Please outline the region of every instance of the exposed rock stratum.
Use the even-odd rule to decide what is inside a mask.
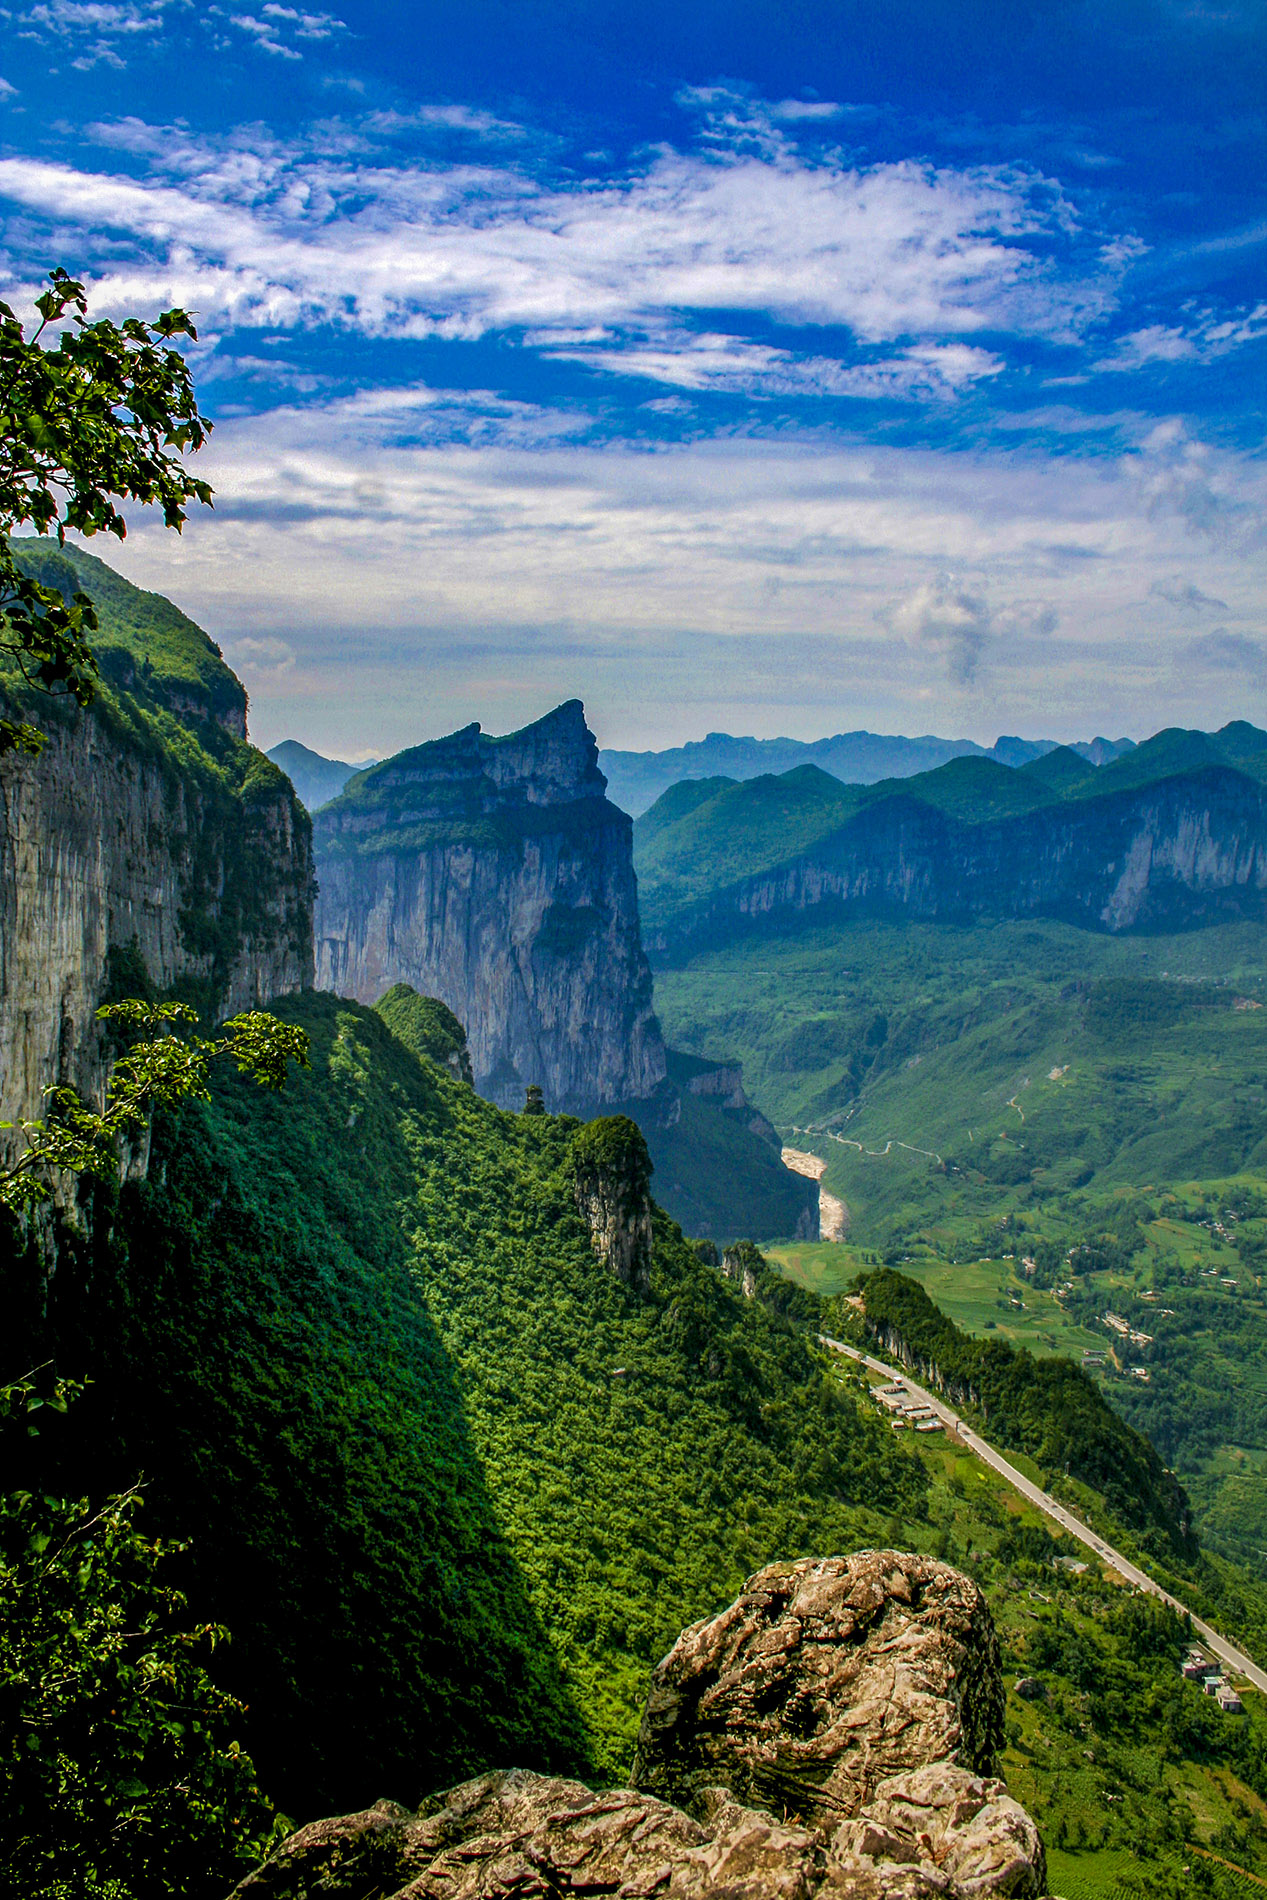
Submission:
[[[305,1826],[234,1891],[240,1900],[548,1900],[569,1895],[611,1895],[636,1900],[994,1900],[1038,1900],[1047,1885],[1043,1848],[1033,1821],[990,1770],[1001,1739],[1002,1690],[996,1641],[987,1605],[976,1585],[946,1564],[896,1551],[864,1551],[854,1556],[771,1565],[752,1578],[729,1609],[686,1630],[656,1671],[639,1738],[633,1787],[595,1793],[579,1782],[514,1770],[492,1771],[424,1801],[415,1810],[384,1799],[365,1811]]]
[[[317,983],[371,1004],[397,982],[442,999],[468,1028],[476,1087],[503,1107],[519,1108],[527,1084],[542,1085],[547,1108],[589,1115],[604,1106],[649,1100],[664,1084],[666,1062],[639,925],[630,820],[605,798],[606,784],[580,702],[570,701],[520,732],[495,739],[474,726],[399,754],[361,776],[313,821],[320,892],[316,920]]]

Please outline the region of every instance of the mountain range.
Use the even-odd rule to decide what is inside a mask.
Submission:
[[[40,1613],[75,1692],[50,1741],[42,1678],[4,1674],[8,1789],[44,1760],[59,1794],[102,1804],[90,1851],[20,1883],[0,1872],[5,1890],[154,1896],[223,1894],[271,1845],[220,1784],[188,1777],[193,1723],[131,1647],[148,1636],[113,1597],[86,1631],[82,1593],[111,1587],[99,1502],[144,1480],[146,1560],[172,1567],[161,1620],[198,1629],[231,1759],[298,1823],[360,1810],[363,1833],[400,1820],[384,1789],[418,1798],[503,1768],[582,1774],[609,1790],[625,1777],[652,1672],[680,1629],[714,1616],[762,1566],[853,1550],[918,1551],[939,1580],[961,1566],[985,1595],[1002,1770],[1050,1840],[1052,1891],[1108,1898],[1116,1865],[1143,1854],[1142,1889],[1205,1900],[1183,1872],[1204,1853],[1267,1874],[1264,1712],[1228,1717],[1178,1671],[1189,1635],[1176,1617],[1080,1562],[1030,1505],[956,1443],[890,1428],[867,1383],[820,1349],[857,1311],[794,1286],[750,1245],[691,1244],[651,1194],[691,1165],[697,1184],[735,1161],[734,1126],[778,1166],[726,1050],[750,1044],[759,1003],[782,1061],[810,1053],[845,1116],[873,1083],[929,1075],[953,1006],[980,1023],[979,997],[964,999],[963,950],[989,934],[997,963],[977,987],[1001,1011],[1056,926],[887,922],[858,994],[829,905],[779,915],[788,957],[770,981],[742,935],[665,979],[675,1018],[717,1049],[664,1050],[680,1157],[655,1163],[628,1119],[508,1111],[475,1092],[467,1036],[448,1008],[397,983],[375,1006],[313,987],[313,830],[285,775],[246,741],[246,695],[212,642],[180,612],[77,551],[25,548],[43,579],[92,591],[101,618],[102,690],[88,710],[39,700],[45,752],[2,761],[0,1053],[6,1114],[37,1111],[46,1082],[99,1090],[114,1055],[95,1007],[117,996],[183,996],[208,1020],[263,1002],[310,1037],[311,1066],[272,1092],[231,1071],[155,1123],[119,1180],[72,1179],[29,1228],[0,1223],[9,1360],[72,1382],[5,1437],[5,1579],[36,1575]],[[394,905],[426,847],[459,877],[504,853],[532,904],[550,895],[528,862],[546,839],[625,852],[588,869],[632,894],[629,820],[605,799],[579,707],[500,740],[470,730],[363,775],[321,822],[321,862],[364,857],[376,904]],[[1267,1643],[1267,1593],[1251,1572],[1194,1548],[1182,1490],[1092,1377],[1067,1363],[1047,1373],[992,1335],[977,1424],[1016,1443],[1046,1486],[1261,1656]],[[716,896],[894,802],[807,767],[791,773],[796,834],[777,839],[784,779],[718,786],[655,820],[667,862],[716,847]],[[1108,772],[1058,751],[1016,770],[973,756],[945,763],[907,801],[961,847],[973,832],[1096,810]],[[994,1219],[1000,1187],[1037,1220],[1041,1185],[1016,1136],[1036,1092],[1007,1080],[974,1169],[974,1128],[937,1182],[962,1220]],[[1116,785],[1122,800],[1185,785],[1198,834],[1223,792],[1259,788],[1250,728],[1175,739],[1181,767]],[[1118,1043],[1115,1088],[1136,1089],[1138,1032],[1201,1005],[1181,984],[1076,1000]],[[1133,1325],[1162,1334],[1124,1280],[1139,1196],[1082,1244],[1044,1232],[1043,1274],[1094,1254]],[[83,1543],[35,1542],[26,1512],[80,1498]],[[1070,1140],[1079,1053],[1053,1049],[1052,1118]],[[579,978],[592,941],[574,921],[533,937],[529,957],[571,955]],[[1064,927],[1075,963],[1136,948],[1138,934]],[[120,1692],[151,1712],[145,1748],[122,1756],[113,1726]],[[1262,1020],[1225,987],[1207,1016],[1251,1039]],[[331,1847],[317,1882],[348,1887],[339,1822],[306,1833]],[[749,1224],[748,1184],[733,1166],[725,1185],[731,1240]],[[928,1245],[892,1221],[885,1242],[916,1273]],[[0,658],[0,698],[30,715],[34,696]],[[59,1818],[32,1799],[18,1819],[38,1847]],[[890,1900],[922,1875],[903,1863],[867,1889]],[[296,1892],[283,1853],[249,1890]],[[933,932],[942,942],[940,1015],[926,1003]],[[687,1007],[683,980],[704,971],[716,1011]],[[171,1817],[160,1835],[115,1826],[121,1812]],[[815,936],[825,997],[801,1008]],[[1019,1020],[1009,1062],[1048,1048]],[[495,1879],[539,1878],[516,1848]],[[598,1798],[608,1835],[622,1825],[620,1795]],[[459,1841],[442,1871],[479,1880]],[[507,918],[481,902],[464,915],[494,932]],[[909,1020],[879,1008],[906,983]],[[785,1702],[800,1747],[808,1703]],[[717,1883],[757,1885],[731,1860]],[[943,1324],[938,1351],[969,1351]],[[880,1138],[857,1165],[885,1167]],[[960,1062],[946,1093],[975,1084]]]
[[[724,776],[741,781],[810,764],[844,783],[863,784],[921,774],[957,758],[982,758],[1016,768],[1057,749],[1056,740],[1000,736],[990,748],[969,740],[922,736],[881,735],[861,730],[812,741],[740,737],[712,732],[703,740],[660,751],[604,750],[599,756],[612,800],[636,818],[675,783]],[[1133,748],[1133,740],[1099,738],[1073,744],[1069,749],[1095,766],[1107,763]]]
[[[659,751],[600,750],[599,762],[611,801],[635,818],[654,803],[667,788],[681,781],[726,776],[739,781],[812,763],[843,782],[865,784],[924,772],[957,757],[981,757],[1017,767],[1057,749],[1058,741],[1002,736],[989,749],[967,740],[875,734],[862,730],[813,741],[784,738],[759,739],[712,732],[703,740]],[[288,773],[302,802],[312,811],[339,794],[354,774],[368,767],[328,759],[295,740],[282,741],[267,756]],[[1134,740],[1098,738],[1069,747],[1092,764],[1101,765],[1132,749]]]
[[[885,914],[913,921],[1050,915],[1097,930],[1174,927],[1217,917],[1263,915],[1267,888],[1267,732],[1235,721],[1214,735],[1171,728],[1098,768],[1070,747],[1056,748],[1015,769],[981,757],[964,757],[911,777],[848,787],[813,765],[741,782],[723,777],[677,783],[635,822],[635,856],[647,942],[660,960],[680,960],[735,935],[798,915]]]

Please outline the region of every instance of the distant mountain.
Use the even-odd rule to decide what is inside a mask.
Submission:
[[[862,785],[924,773],[959,757],[983,757],[1011,767],[1020,767],[1058,749],[1069,750],[1097,767],[1134,748],[1131,739],[1097,739],[1061,749],[1055,740],[1030,740],[1001,735],[990,749],[971,741],[925,736],[878,735],[862,730],[809,742],[785,738],[761,739],[712,732],[703,740],[659,752],[602,751],[598,763],[608,779],[608,797],[635,818],[674,784],[723,776],[738,782],[811,764],[842,782]]]
[[[1213,734],[1170,728],[1096,769],[1073,748],[1055,748],[1015,770],[982,755],[956,758],[931,771],[875,784],[844,785],[813,764],[743,782],[723,777],[673,787],[634,824],[635,856],[645,940],[657,959],[673,963],[748,931],[835,911],[934,920],[1050,915],[1095,929],[1177,928],[1231,916],[1267,916],[1267,734],[1238,721]]]
[[[296,740],[286,740],[271,749],[266,756],[288,775],[299,799],[309,811],[313,811],[341,794],[348,781],[359,772],[369,769],[376,761],[353,764],[326,758]]]
[[[527,1084],[541,1086],[549,1112],[628,1113],[640,1122],[652,1152],[659,1200],[688,1231],[713,1238],[818,1233],[817,1187],[782,1166],[777,1133],[748,1105],[736,1065],[676,1059],[665,1049],[653,1010],[651,976],[640,938],[629,816],[608,802],[582,705],[572,700],[518,733],[493,738],[475,725],[397,755],[365,773],[317,815],[312,832],[320,888],[316,927],[318,985],[371,1004],[398,984],[440,1001],[466,1029],[476,1090],[506,1109],[522,1108]]]

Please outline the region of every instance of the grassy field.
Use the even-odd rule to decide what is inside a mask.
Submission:
[[[1053,1900],[1112,1900],[1119,1888],[1120,1877],[1139,1865],[1125,1849],[1094,1850],[1078,1853],[1051,1849],[1048,1856],[1048,1884]]]
[[[910,926],[861,922],[734,945],[656,976],[657,1006],[671,1042],[702,1055],[740,1057],[749,1094],[790,1140],[821,1153],[829,1164],[825,1184],[849,1203],[853,1235],[866,1245],[907,1209],[993,1206],[999,1189],[1022,1184],[1039,1193],[1118,1182],[1144,1185],[1223,1175],[1267,1162],[1263,1108],[1267,1083],[1267,1010],[1242,1007],[1267,993],[1267,931],[1236,923],[1170,938],[1111,939],[1053,923]]]
[[[996,1333],[1039,1354],[1100,1352],[1110,1400],[1151,1438],[1191,1491],[1202,1535],[1218,1550],[1267,1571],[1267,1304],[1260,1286],[1267,1262],[1267,1009],[1251,1007],[1267,996],[1267,929],[1237,922],[1176,935],[1114,939],[1050,922],[934,926],[858,922],[735,944],[657,976],[657,1005],[672,1041],[711,1057],[740,1056],[749,1093],[789,1142],[826,1160],[825,1187],[847,1202],[848,1239],[840,1248],[780,1245],[776,1257],[791,1277],[821,1293],[835,1292],[880,1258],[917,1278],[949,1316],[972,1333]],[[1114,1336],[1104,1313],[1122,1314],[1146,1346]],[[1043,1258],[1043,1271],[1023,1273],[1025,1256]]]
[[[901,1270],[921,1283],[938,1306],[961,1327],[973,1333],[994,1332],[1039,1356],[1058,1354],[1079,1359],[1084,1350],[1103,1351],[1106,1343],[1103,1331],[1094,1332],[1070,1316],[1053,1292],[1036,1288],[1017,1272],[1015,1262],[1006,1258],[986,1258],[959,1264],[928,1254],[912,1254],[901,1259]],[[828,1243],[795,1243],[766,1249],[767,1254],[792,1280],[824,1296],[842,1292],[876,1255],[870,1250]]]

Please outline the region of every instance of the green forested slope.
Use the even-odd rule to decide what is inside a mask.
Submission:
[[[1077,1188],[1226,1175],[1267,1160],[1262,1104],[1267,1058],[1267,938],[1267,929],[1246,921],[1186,933],[1114,939],[1046,920],[950,925],[857,920],[733,945],[656,975],[657,1007],[669,1039],[700,1055],[739,1058],[752,1099],[783,1130],[811,1137],[829,1159],[828,1186],[846,1195],[859,1239],[882,1239],[888,1223],[943,1207],[950,1194],[986,1211],[996,1190],[1016,1188],[1040,1197]]]
[[[872,1413],[841,1394],[788,1323],[739,1295],[660,1221],[650,1299],[635,1299],[598,1264],[573,1202],[568,1120],[507,1116],[397,1040],[374,1013],[321,995],[281,1006],[313,1036],[313,1071],[276,1098],[228,1081],[210,1105],[158,1130],[149,1183],[123,1190],[109,1243],[58,1268],[51,1335],[28,1342],[97,1381],[67,1427],[77,1479],[103,1485],[147,1473],[154,1524],[192,1537],[191,1597],[235,1632],[222,1667],[251,1705],[249,1740],[266,1785],[295,1812],[359,1804],[390,1788],[409,1797],[490,1762],[565,1763],[611,1778],[625,1770],[647,1673],[683,1624],[727,1599],[747,1572],[776,1556],[875,1542],[893,1511],[919,1513],[925,1474]]]
[[[244,689],[209,636],[168,598],[136,587],[104,562],[72,541],[61,547],[53,538],[17,538],[13,545],[23,568],[44,584],[59,589],[67,600],[77,591],[88,593],[100,623],[92,642],[107,686],[133,691],[178,710],[194,711],[234,723],[244,732],[246,705]]]
[[[875,887],[873,852],[897,849],[888,828],[913,824],[914,852],[908,872],[918,887],[921,853],[932,852],[933,873],[958,867],[939,899],[946,915],[956,914],[955,880],[964,878],[961,907],[981,908],[981,865],[998,862],[997,889],[991,884],[986,909],[1002,917],[1015,910],[1018,868],[1008,851],[1042,855],[1047,811],[1053,824],[1103,798],[1092,819],[1105,827],[1105,855],[1112,856],[1126,798],[1155,786],[1190,779],[1195,803],[1241,792],[1257,808],[1267,771],[1267,734],[1244,722],[1233,722],[1215,734],[1169,728],[1098,769],[1065,747],[1015,770],[986,757],[960,757],[915,776],[844,786],[813,765],[741,782],[719,779],[674,785],[634,823],[634,847],[646,937],[668,963],[721,944],[732,935],[770,924],[764,899],[749,916],[745,884],[807,863],[813,867],[805,917],[794,916],[795,898],[779,895],[782,928],[816,928],[814,879],[821,868],[867,867],[863,881]],[[901,898],[871,888],[856,900],[861,908],[928,904],[930,893],[910,890]]]
[[[704,1055],[732,1051],[743,1060],[751,1096],[794,1142],[827,1158],[826,1186],[849,1204],[852,1241],[918,1273],[936,1300],[973,1331],[998,1331],[1039,1353],[1103,1354],[1097,1373],[1117,1410],[1149,1432],[1192,1494],[1201,1531],[1222,1552],[1267,1568],[1267,1388],[1262,1223],[1244,1214],[1267,1180],[1267,1001],[1267,930],[1247,922],[1174,935],[1110,938],[1048,922],[936,926],[860,922],[732,946],[657,977],[657,1004],[669,1036]],[[1154,1342],[1113,1356],[1105,1310],[1122,1315]],[[816,1284],[841,1286],[853,1270],[838,1253],[815,1256]],[[1038,1284],[1021,1266],[1024,1255],[1039,1260]]]
[[[820,1360],[800,1330],[806,1301],[766,1275],[748,1303],[659,1216],[651,1294],[640,1300],[598,1264],[572,1200],[571,1121],[504,1115],[358,1005],[311,995],[282,1007],[313,1036],[313,1070],[275,1098],[222,1079],[212,1102],[158,1128],[149,1182],[125,1187],[95,1246],[62,1256],[46,1329],[29,1317],[18,1345],[94,1378],[86,1397],[32,1449],[51,1462],[28,1475],[94,1489],[146,1472],[148,1524],[192,1538],[183,1576],[194,1615],[223,1617],[235,1635],[212,1666],[251,1705],[244,1732],[266,1788],[294,1814],[349,1810],[386,1792],[404,1800],[495,1762],[570,1767],[602,1780],[622,1778],[648,1673],[683,1624],[726,1603],[745,1574],[773,1557],[891,1542],[937,1552],[977,1574],[1000,1615],[1008,1673],[1039,1673],[1047,1698],[1034,1706],[1009,1695],[1008,1775],[1065,1846],[1177,1857],[1193,1837],[1267,1868],[1267,1830],[1254,1819],[1267,1792],[1267,1723],[1223,1721],[1174,1668],[1181,1631],[1137,1619],[1100,1577],[1063,1578],[1049,1568],[1056,1546],[1030,1509],[954,1447],[896,1439],[854,1376]],[[415,1043],[436,1033],[429,1014],[398,993],[391,1013]],[[1224,1593],[1220,1606],[1244,1638],[1265,1624],[1260,1604]],[[1129,1810],[1104,1804],[1104,1776],[1130,1792]],[[208,1869],[208,1895],[228,1883]]]

